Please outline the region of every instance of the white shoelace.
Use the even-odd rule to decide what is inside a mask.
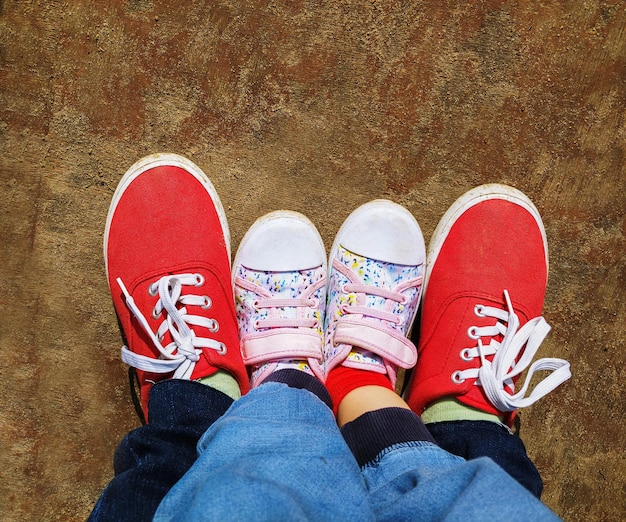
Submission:
[[[223,355],[226,351],[225,345],[212,339],[197,337],[194,331],[189,325],[206,328],[213,332],[218,331],[219,325],[214,319],[201,316],[188,314],[185,305],[193,305],[208,309],[212,304],[209,296],[193,295],[182,295],[182,286],[201,287],[204,283],[204,278],[199,274],[177,274],[161,278],[149,287],[149,295],[159,298],[151,314],[155,319],[165,313],[165,317],[155,334],[120,278],[116,279],[125,296],[127,305],[159,352],[159,359],[134,353],[126,347],[122,347],[122,361],[138,369],[155,373],[168,373],[174,371],[174,378],[189,379],[204,347],[212,349]],[[162,341],[168,330],[173,340],[166,346],[162,346]],[[177,309],[177,304],[184,305]]]
[[[571,377],[569,362],[558,358],[544,358],[534,362],[530,367],[522,388],[512,395],[504,389],[505,385],[513,388],[513,378],[523,372],[528,367],[542,342],[551,329],[543,317],[537,317],[530,320],[518,330],[520,321],[512,306],[508,291],[504,290],[508,311],[492,307],[477,305],[474,313],[479,317],[492,317],[499,320],[494,326],[477,327],[473,326],[468,329],[468,337],[477,340],[477,347],[461,350],[461,359],[468,361],[477,357],[481,359],[481,367],[452,373],[452,381],[459,383],[472,378],[477,379],[475,384],[483,386],[484,391],[494,407],[500,411],[511,411],[528,406],[540,399]],[[537,384],[528,397],[525,396],[534,372],[544,370],[552,371],[549,375]],[[492,337],[490,345],[483,345],[481,338],[487,336]],[[498,342],[492,338],[497,335],[503,335],[502,341]],[[485,358],[490,355],[494,355],[492,363]]]

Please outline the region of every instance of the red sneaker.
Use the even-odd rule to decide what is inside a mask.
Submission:
[[[243,394],[249,389],[248,376],[240,353],[230,269],[230,238],[225,213],[213,186],[205,174],[189,160],[175,154],[155,154],[138,161],[123,176],[113,197],[107,218],[104,240],[104,254],[109,286],[126,346],[122,347],[122,359],[137,370],[143,414],[147,420],[149,391],[153,383],[169,378],[197,380],[212,375],[219,369],[229,372],[238,382]]]
[[[502,416],[506,424],[512,426],[516,409],[532,404],[570,377],[569,363],[560,359],[542,359],[532,364],[523,387],[516,394],[515,385],[520,375],[528,366],[550,327],[541,316],[547,282],[548,266],[547,242],[543,225],[537,209],[526,196],[517,190],[503,185],[491,184],[471,190],[454,203],[436,228],[428,250],[417,365],[405,395],[409,406],[420,416],[427,405],[439,399],[452,397],[464,404],[486,412]],[[552,370],[551,374],[538,384],[529,396],[525,396],[532,374],[538,370]]]

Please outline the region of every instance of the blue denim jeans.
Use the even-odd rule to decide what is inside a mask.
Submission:
[[[154,520],[412,520],[466,519],[546,520],[556,518],[544,505],[488,458],[466,461],[443,450],[433,443],[424,441],[403,442],[387,448],[360,468],[337,426],[331,410],[310,391],[291,388],[282,383],[267,383],[254,390],[231,406],[227,413],[213,424],[198,442],[199,456],[193,466],[165,497]]]
[[[556,518],[543,504],[491,460],[484,457],[466,461],[425,440],[408,440],[386,447],[373,458],[359,465],[337,425],[331,410],[314,394],[279,383],[266,383],[234,403],[223,416],[217,413],[230,400],[221,394],[199,384],[182,381],[168,381],[153,387],[150,406],[151,424],[132,432],[119,447],[116,458],[116,476],[92,512],[92,520],[149,520],[162,499],[154,520],[347,520],[400,520],[469,519],[550,520]],[[197,434],[202,428],[202,415],[209,417],[207,428],[196,447],[191,432]],[[190,430],[187,438],[179,439],[178,430]],[[218,397],[218,406],[206,397]],[[185,416],[197,421],[187,424]],[[206,398],[196,407],[199,396]],[[172,429],[172,436],[164,437]]]

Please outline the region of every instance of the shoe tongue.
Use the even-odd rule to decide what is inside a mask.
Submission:
[[[340,247],[340,261],[346,266],[365,284],[380,288],[394,289],[397,285],[397,281],[400,280],[402,272],[406,270],[414,270],[414,267],[408,267],[400,265],[395,265],[376,260],[366,258]],[[367,294],[366,299],[365,306],[381,309],[386,305],[386,299],[375,295]]]
[[[263,286],[268,289],[274,298],[287,299],[302,298],[302,293],[313,284],[318,281],[323,273],[323,269],[320,267],[298,271],[286,272],[266,272],[264,275],[266,282]]]
[[[291,299],[299,297],[302,291],[305,287],[305,276],[300,274],[300,272],[267,272],[267,287],[274,298],[287,299]]]
[[[383,358],[367,350],[353,347],[343,364],[345,366],[356,367],[365,369],[370,368],[370,369],[374,366],[380,370],[380,373],[386,373],[386,369]]]
[[[322,266],[314,269],[291,272],[263,272],[255,273],[255,278],[261,277],[264,280],[262,286],[270,292],[272,298],[266,303],[271,305],[271,299],[278,299],[286,300],[295,299],[303,299],[302,293],[312,284],[319,280],[324,271]],[[303,313],[301,308],[287,305],[275,307],[273,312],[269,307],[262,315],[267,316],[271,316],[276,313],[280,318],[291,319],[301,317]]]
[[[476,305],[480,305],[493,308],[507,312],[507,305],[504,299],[500,299],[492,297],[479,296],[477,297],[471,297],[469,304],[463,305],[466,306],[465,321],[467,328],[474,327],[495,327],[499,322],[506,328],[509,323],[505,320],[500,319],[491,315],[483,317],[476,315],[475,310]],[[487,345],[493,340],[498,342],[502,342],[504,335],[499,333],[493,336],[485,335],[480,338],[483,345]],[[525,324],[528,320],[525,313],[519,310],[514,310],[520,320],[521,325]],[[470,342],[477,342],[470,338]]]

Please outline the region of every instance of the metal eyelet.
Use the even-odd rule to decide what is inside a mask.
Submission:
[[[225,355],[227,352],[227,348],[225,344],[220,342],[220,347],[217,351],[218,354],[221,355]]]
[[[213,323],[211,328],[210,329],[211,332],[214,333],[218,332],[219,330],[219,323],[215,320],[213,320]]]
[[[462,378],[461,377],[461,371],[459,370],[456,371],[451,374],[451,379],[454,384],[461,384],[466,380]]]
[[[470,348],[465,348],[460,351],[460,358],[464,361],[468,362],[472,360],[472,358],[470,354],[471,350]]]
[[[203,276],[200,274],[195,274],[196,281],[195,284],[196,287],[202,286],[204,284],[205,280],[204,276]]]
[[[149,296],[154,297],[156,297],[158,293],[158,284],[156,283],[152,283],[148,288],[148,292]]]
[[[475,340],[479,339],[480,337],[477,333],[478,327],[474,326],[470,326],[472,327],[468,328],[467,333],[468,337]]]
[[[211,301],[210,297],[205,295],[206,296],[202,296],[204,300],[204,304],[201,305],[201,308],[206,309],[204,310],[211,308],[212,304],[212,299]]]
[[[155,308],[153,308],[152,313],[152,318],[156,320],[158,320],[161,315],[161,312],[157,312],[157,309]]]
[[[485,317],[483,313],[484,307],[484,305],[478,304],[476,306],[475,304],[474,312],[476,316],[481,317]]]

